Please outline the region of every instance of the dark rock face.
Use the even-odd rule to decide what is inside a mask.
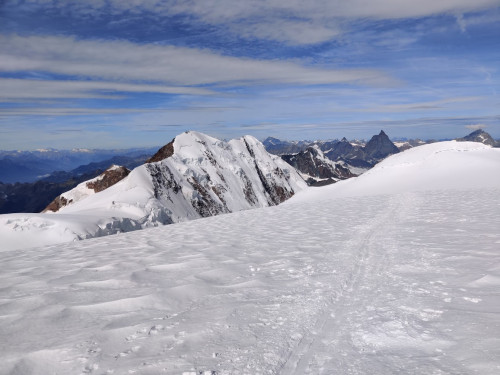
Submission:
[[[131,172],[126,168],[121,166],[116,168],[107,170],[102,174],[100,179],[93,181],[89,182],[86,184],[88,188],[93,190],[97,193],[106,189],[120,181],[126,177]]]
[[[181,187],[176,181],[174,176],[172,172],[168,166],[164,164],[147,164],[146,167],[151,175],[155,196],[158,200],[162,197],[166,197],[168,200],[172,201],[171,197],[171,193],[177,194],[181,191]]]
[[[356,167],[365,168],[371,168],[373,165],[370,159],[366,154],[363,147],[359,145],[352,145],[345,137],[342,140],[338,142],[327,152],[324,153],[326,157],[333,161],[344,161],[352,166]]]
[[[342,140],[333,145],[332,149],[325,153],[325,156],[332,160],[337,160],[342,157],[347,157],[345,156],[352,155],[356,151],[355,147],[345,138],[342,139]]]
[[[493,139],[490,134],[486,132],[481,129],[479,129],[462,138],[457,139],[457,141],[467,141],[478,142],[495,147],[500,147],[500,144]]]
[[[87,188],[94,190],[97,193],[106,189],[127,177],[130,172],[127,168],[120,166],[119,167],[113,166],[104,172],[95,179],[86,183]],[[67,199],[60,195],[53,200],[42,212],[46,212],[50,211],[55,212],[59,211],[61,208],[66,206],[72,203],[74,201]]]
[[[65,198],[61,196],[57,196],[42,212],[47,212],[49,211],[56,212],[63,207],[67,206],[68,204],[72,203],[72,200],[69,201]]]
[[[210,194],[208,190],[194,177],[190,177],[188,181],[196,192],[199,194],[190,201],[192,205],[195,209],[202,217],[206,217],[218,215],[222,213],[228,213],[230,212],[226,205],[224,200],[220,193],[222,193],[216,187],[212,187],[212,191],[214,191],[219,199],[222,203],[217,202]]]
[[[145,162],[147,163],[151,163],[160,161],[165,159],[173,155],[174,153],[174,148],[173,143],[174,145],[175,137],[172,141],[161,148],[156,152],[157,153]]]
[[[276,184],[271,180],[268,180],[260,168],[256,159],[255,154],[253,150],[250,146],[246,140],[244,140],[247,149],[254,160],[254,165],[267,197],[269,205],[277,205],[292,197],[295,193],[292,189],[288,190],[289,189],[283,187]],[[274,171],[277,175],[287,178],[285,173],[282,170],[278,169]]]
[[[309,147],[306,150],[295,155],[282,155],[282,159],[291,165],[297,170],[312,177],[305,181],[311,186],[318,186],[333,183],[338,180],[342,180],[355,176],[350,170],[340,163],[333,163],[325,158],[321,151],[314,147]],[[324,181],[318,181],[317,179],[320,179]]]
[[[380,160],[392,154],[399,153],[399,149],[392,143],[384,131],[382,131],[377,135],[373,136],[364,148],[364,151],[369,158]]]

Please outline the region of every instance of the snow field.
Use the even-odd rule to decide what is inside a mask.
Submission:
[[[0,374],[123,374],[127,373],[150,374],[236,374],[367,374],[413,373],[418,374],[497,374],[500,368],[500,236],[496,223],[500,201],[500,188],[455,191],[411,192],[403,194],[327,200],[246,211],[141,231],[37,249],[1,252],[2,270],[0,277],[0,351],[3,363]]]
[[[246,211],[83,241],[22,250],[1,251],[0,296],[0,374],[26,375],[67,374],[372,374],[499,374],[500,368],[500,236],[498,218],[500,203],[499,151],[472,143],[445,142],[416,148],[389,158],[361,177],[321,188],[308,189],[281,206]],[[63,236],[67,227],[64,222],[52,224],[63,232],[56,232],[36,215],[14,220],[7,214],[9,223],[0,227],[0,231],[29,219],[25,233],[31,238],[34,222],[42,235]],[[77,214],[72,224],[88,228],[96,218]],[[134,196],[134,180],[129,178],[125,190]],[[46,216],[52,220],[71,218],[63,214]]]

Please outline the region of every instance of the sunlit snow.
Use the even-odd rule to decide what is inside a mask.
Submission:
[[[25,250],[1,251],[0,296],[0,374],[343,374],[500,374],[500,233],[498,224],[500,204],[500,151],[479,144],[447,142],[418,147],[391,157],[359,178],[320,188],[311,188],[283,205],[246,211],[106,237]]]

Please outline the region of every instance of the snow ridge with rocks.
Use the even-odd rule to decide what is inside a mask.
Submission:
[[[61,208],[57,213],[45,214],[12,214],[0,216],[0,231],[6,249],[43,245],[112,234],[254,208],[276,205],[283,202],[307,186],[298,173],[279,157],[266,152],[262,144],[253,137],[247,136],[226,142],[195,132],[186,132],[176,137],[171,144],[165,146],[160,157],[135,169],[126,177],[114,185],[98,193],[83,194],[81,185],[77,190],[61,195],[65,197],[79,196],[72,204]]]

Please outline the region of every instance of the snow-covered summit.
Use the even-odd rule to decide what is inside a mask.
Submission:
[[[89,184],[95,186],[96,181],[87,181],[75,189],[62,195],[66,201],[72,200],[72,204],[61,207],[57,213],[49,215],[12,214],[0,216],[0,222],[4,224],[0,230],[10,247],[21,247],[45,244],[98,236],[194,219],[253,208],[270,206],[279,204],[307,186],[295,170],[277,156],[269,154],[255,137],[247,136],[227,142],[221,141],[201,133],[191,131],[179,135],[156,154],[151,160],[156,160],[136,168],[126,177],[99,193],[90,194]],[[58,232],[57,237],[49,234],[53,232]]]

